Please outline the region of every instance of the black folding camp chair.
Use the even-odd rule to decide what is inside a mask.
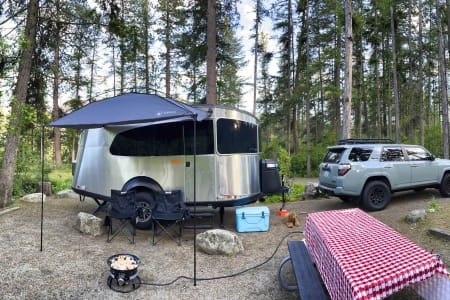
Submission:
[[[134,237],[136,233],[135,229],[135,225],[137,221],[137,213],[135,199],[135,191],[123,192],[116,190],[111,190],[111,198],[108,202],[108,207],[106,211],[105,225],[109,226],[108,233],[108,237],[107,242],[109,242],[120,233],[126,230],[131,234],[131,239],[128,235],[127,237],[130,243],[134,244]],[[119,222],[113,222],[113,220],[117,220]],[[116,225],[113,223],[117,223]]]
[[[155,206],[152,212],[153,228],[153,237],[152,242],[154,246],[160,241],[168,237],[175,241],[179,245],[181,245],[184,221],[189,218],[189,211],[183,200],[181,191],[179,190],[169,192],[160,192],[155,194]],[[166,234],[162,236],[161,234]]]

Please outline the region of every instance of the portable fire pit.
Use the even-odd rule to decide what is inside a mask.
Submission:
[[[110,267],[110,272],[107,281],[108,286],[113,290],[117,292],[126,293],[133,291],[140,287],[141,283],[141,279],[137,274],[138,267],[140,263],[140,259],[134,255],[130,254],[117,254],[108,258],[107,262]]]

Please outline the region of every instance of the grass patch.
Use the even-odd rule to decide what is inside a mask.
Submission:
[[[52,191],[55,193],[65,189],[70,189],[72,181],[71,166],[72,165],[65,165],[60,168],[51,170],[48,175],[48,179],[52,184]]]
[[[297,200],[302,197],[304,190],[304,189],[306,185],[305,184],[297,183],[299,184],[295,183],[291,185],[289,185],[291,189],[291,193],[289,194],[285,193],[285,200],[286,202],[293,201]],[[273,195],[266,197],[266,202],[269,203],[278,203],[282,202],[282,196],[281,194],[279,195]]]

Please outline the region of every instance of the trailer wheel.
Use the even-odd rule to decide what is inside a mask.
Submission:
[[[146,191],[141,191],[136,193],[136,200],[137,212],[137,221],[135,225],[137,229],[150,229],[152,226],[152,222],[151,218],[152,214],[152,210],[154,203],[154,196],[152,192]]]

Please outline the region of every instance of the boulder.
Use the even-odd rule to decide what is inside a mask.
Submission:
[[[104,226],[103,225],[103,220],[91,214],[83,212],[79,212],[77,217],[77,221],[75,227],[78,230],[83,233],[88,234],[95,236],[99,236],[103,234],[106,230]]]
[[[43,195],[43,199],[44,203],[46,200],[46,196],[45,194],[37,193],[34,193],[26,195],[19,199],[22,201],[32,203],[39,203],[43,200],[41,198]]]
[[[57,193],[56,194],[56,198],[66,198],[75,199],[79,199],[79,195],[77,194],[72,190],[68,189],[64,190],[63,190]]]
[[[52,195],[52,187],[51,182],[38,182],[36,185],[36,191],[37,193],[41,193],[43,189],[44,194],[48,196]]]
[[[411,223],[415,223],[419,221],[420,220],[424,221],[426,217],[426,213],[425,209],[418,209],[411,211],[406,217],[406,222]]]
[[[196,242],[200,250],[208,254],[215,255],[220,255],[233,256],[243,251],[244,250],[242,242],[236,234],[232,232],[226,230],[218,229],[214,229],[203,232],[197,235]]]
[[[303,195],[303,199],[309,199],[314,198],[317,194],[317,186],[313,183],[310,182],[305,186]]]

